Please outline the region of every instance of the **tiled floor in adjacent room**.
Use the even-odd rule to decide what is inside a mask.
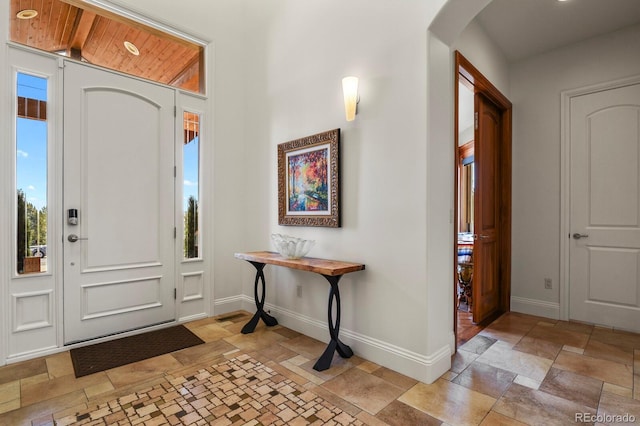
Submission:
[[[439,425],[565,425],[574,423],[577,415],[588,420],[598,416],[599,424],[610,424],[617,414],[640,423],[640,335],[580,324],[557,321],[515,313],[505,314],[463,345],[452,359],[452,369],[432,384],[427,385],[356,356],[346,360],[336,357],[330,370],[318,372],[311,368],[326,345],[282,326],[267,328],[261,323],[254,334],[242,335],[239,330],[250,317],[246,312],[188,323],[188,327],[204,340],[204,344],[125,366],[75,379],[69,352],[0,367],[0,425],[102,424],[247,424],[251,425],[268,424]]]

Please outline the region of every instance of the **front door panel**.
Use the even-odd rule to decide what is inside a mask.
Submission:
[[[78,225],[65,224],[64,249],[64,294],[65,344],[173,320],[175,316],[173,274],[174,225],[173,221],[174,185],[173,167],[174,93],[169,89],[72,62],[66,62],[64,73],[64,209],[78,209]]]

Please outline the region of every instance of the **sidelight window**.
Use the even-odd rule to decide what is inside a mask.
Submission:
[[[17,220],[16,237],[16,270],[18,274],[47,272],[47,225],[48,221],[47,198],[48,181],[47,176],[47,147],[48,143],[47,120],[47,79],[23,73],[17,73],[16,86],[17,97],[16,110],[16,157],[15,161],[16,179],[16,213]]]
[[[183,116],[184,139],[183,142],[183,193],[184,201],[183,205],[184,227],[184,259],[192,259],[201,257],[199,250],[200,246],[199,205],[200,196],[199,192],[200,184],[199,174],[200,154],[200,114],[184,111]]]

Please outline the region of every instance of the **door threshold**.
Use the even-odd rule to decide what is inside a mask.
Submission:
[[[113,340],[111,338],[115,336],[121,337],[123,335],[135,335],[137,331],[143,332],[150,331],[156,329],[163,328],[165,327],[159,327],[168,324],[175,324],[177,320],[173,319],[148,325],[121,331],[108,334],[91,338],[77,340],[70,342],[66,343],[62,346],[80,345],[87,342],[96,343],[99,341]]]

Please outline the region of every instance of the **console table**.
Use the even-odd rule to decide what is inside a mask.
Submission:
[[[266,264],[270,264],[300,270],[318,273],[326,278],[330,285],[330,289],[328,305],[328,326],[331,339],[327,347],[316,363],[313,368],[318,371],[329,369],[335,350],[342,358],[348,358],[354,355],[350,347],[339,340],[339,332],[341,309],[338,282],[344,274],[366,269],[364,264],[346,262],[314,258],[288,259],[276,253],[267,251],[259,251],[257,252],[235,253],[236,258],[248,261],[256,268],[256,274],[254,286],[254,297],[257,310],[253,317],[242,329],[243,334],[252,333],[261,318],[267,326],[274,326],[278,324],[276,319],[264,311],[265,291],[265,279],[263,271]],[[334,299],[336,304],[336,313],[334,321],[333,314],[333,307]],[[259,281],[261,285],[261,297],[258,290]]]

